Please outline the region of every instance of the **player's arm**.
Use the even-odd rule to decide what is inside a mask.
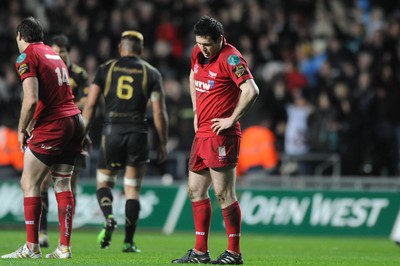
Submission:
[[[194,78],[194,73],[192,69],[189,76],[189,78],[190,94],[191,98],[194,115],[194,119],[193,124],[194,122],[194,129],[196,133],[198,128],[197,122],[197,118],[196,101],[196,94]]]
[[[38,79],[35,77],[29,77],[24,79],[22,84],[23,88],[23,97],[20,115],[18,127],[18,139],[20,146],[22,152],[26,146],[26,137],[28,133],[27,130],[30,130],[29,126],[33,118],[39,98],[38,94],[39,88]]]
[[[88,94],[86,103],[83,109],[82,114],[84,120],[85,126],[85,135],[87,135],[93,122],[96,110],[97,105],[102,92],[102,90],[100,86],[94,83],[92,83],[89,88],[89,92]]]
[[[151,93],[151,102],[154,119],[154,124],[159,138],[160,144],[158,158],[158,162],[162,162],[166,160],[167,156],[167,149],[166,149],[168,137],[168,121],[167,110],[165,100],[165,96],[163,91],[155,91]]]
[[[214,130],[212,131],[218,134],[223,130],[231,127],[243,117],[254,103],[259,94],[259,89],[253,79],[248,79],[240,85],[241,93],[238,104],[235,109],[231,116],[227,118],[215,118],[211,120],[213,123],[211,127]]]

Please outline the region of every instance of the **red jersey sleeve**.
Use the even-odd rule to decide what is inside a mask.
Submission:
[[[225,45],[221,52],[221,57],[222,57],[220,61],[223,65],[223,67],[232,80],[239,88],[240,84],[249,79],[252,79],[253,77],[250,71],[247,63],[240,52],[230,44],[225,44]]]
[[[36,77],[37,75],[36,71],[37,67],[37,60],[32,53],[27,53],[30,51],[25,51],[19,55],[16,60],[16,69],[18,74],[19,74],[21,81],[29,77]],[[30,50],[28,45],[28,48],[25,50]]]

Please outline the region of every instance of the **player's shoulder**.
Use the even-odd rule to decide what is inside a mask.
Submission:
[[[115,59],[111,59],[100,65],[101,66],[110,66],[110,65],[115,63],[119,60]]]
[[[241,53],[232,45],[228,43],[222,47],[220,54],[220,58],[227,59],[233,55],[235,56],[242,57]]]
[[[104,69],[102,70],[106,69],[105,70],[110,68],[111,66],[116,64],[119,61],[116,59],[111,59],[103,63],[99,66],[99,69]]]
[[[241,54],[233,45],[229,44],[225,44],[222,49],[220,53],[219,59],[220,63],[221,63],[232,66],[238,65],[242,60],[242,56]]]
[[[41,61],[43,57],[47,54],[48,55],[53,55],[51,52],[52,51],[50,47],[41,43],[34,43],[29,45],[28,45],[26,49],[21,53],[19,55],[16,60],[16,64],[19,65],[26,65],[27,62],[31,63],[34,62]],[[48,53],[46,48],[50,49],[50,53],[49,51]]]
[[[150,71],[157,74],[160,74],[159,70],[154,66],[145,60],[143,59],[139,59],[142,64]]]
[[[75,64],[71,64],[71,71],[77,74],[87,76],[87,72],[84,68],[80,66]]]

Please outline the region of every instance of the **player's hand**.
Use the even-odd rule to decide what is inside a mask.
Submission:
[[[27,147],[27,140],[28,140],[30,136],[26,130],[22,131],[18,131],[18,139],[20,146],[20,148],[21,152],[25,152],[25,151]]]
[[[89,136],[87,134],[82,141],[82,147],[84,151],[91,152],[93,145],[91,140]]]
[[[157,163],[162,163],[167,159],[168,153],[165,145],[159,145],[159,148],[157,154]]]
[[[220,132],[233,126],[234,122],[229,118],[213,118],[215,119],[211,119],[212,124],[211,127],[214,133],[215,131],[218,136],[220,133]]]

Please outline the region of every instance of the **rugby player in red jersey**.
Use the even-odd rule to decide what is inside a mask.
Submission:
[[[71,62],[69,52],[71,48],[70,42],[67,36],[63,35],[56,35],[51,38],[49,44],[51,47],[62,59],[68,68],[70,86],[74,95],[74,101],[78,108],[82,111],[87,98],[88,88],[88,74],[83,68]],[[42,211],[40,223],[39,242],[41,247],[49,247],[49,241],[47,233],[47,226],[48,222],[47,220],[49,205],[48,189],[52,184],[51,176],[47,175],[41,185]],[[77,188],[77,182],[81,170],[85,168],[88,155],[88,147],[85,146],[76,159],[71,179],[71,187],[74,198],[74,206],[77,206],[76,192]]]
[[[196,237],[195,246],[186,253],[183,257],[173,260],[172,263],[201,263],[224,264],[244,264],[240,250],[241,212],[235,191],[236,169],[241,132],[239,120],[249,109],[255,101],[259,93],[259,90],[245,60],[237,49],[226,41],[222,24],[214,18],[204,16],[195,24],[194,29],[196,44],[193,48],[191,60],[191,71],[189,76],[191,97],[193,106],[195,136],[192,146],[189,163],[188,192],[192,206]],[[228,239],[228,248],[215,260],[211,260],[208,248],[208,241],[212,210],[208,191],[212,183],[215,195],[219,202],[224,220]]]
[[[71,250],[72,218],[74,211],[74,203],[70,182],[76,156],[81,152],[81,144],[84,134],[83,122],[79,110],[74,103],[74,97],[70,88],[67,67],[59,56],[48,46],[43,44],[44,35],[42,27],[38,20],[32,17],[27,17],[16,28],[16,40],[20,54],[16,61],[16,68],[22,82],[23,96],[21,111],[18,127],[18,137],[21,149],[24,153],[24,167],[21,179],[21,185],[24,197],[24,211],[27,237],[26,242],[23,246],[14,252],[3,256],[0,258],[30,258],[37,259],[42,257],[39,242],[39,223],[42,205],[40,194],[40,186],[43,180],[50,171],[52,177],[57,200],[60,229],[60,237],[59,244],[55,251],[45,257],[66,259],[72,256]],[[31,131],[29,137],[27,131]]]

